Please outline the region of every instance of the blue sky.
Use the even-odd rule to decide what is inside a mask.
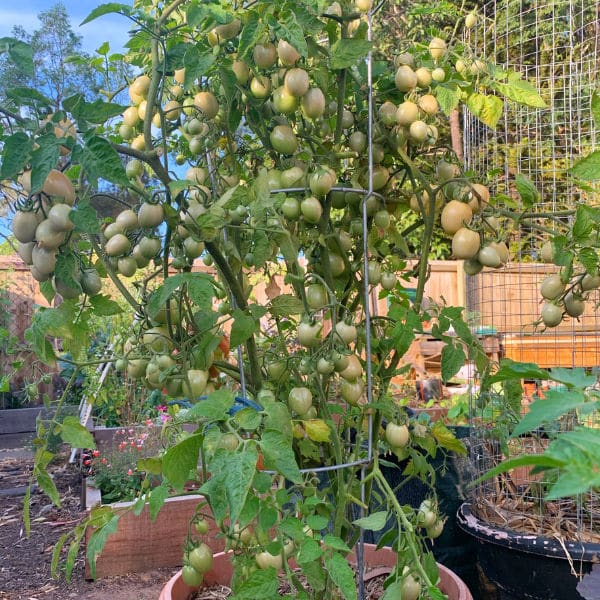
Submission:
[[[96,6],[108,2],[108,0],[61,0],[70,16],[73,30],[79,35],[83,37],[82,42],[85,50],[92,53],[103,41],[109,41],[113,51],[123,51],[122,45],[127,39],[127,33],[131,23],[128,19],[119,15],[106,15],[81,27],[80,23]],[[57,4],[57,0],[26,0],[22,1],[0,0],[0,37],[9,36],[14,25],[22,25],[26,31],[30,32],[39,27],[38,14]],[[131,4],[133,0],[118,0],[122,4]]]

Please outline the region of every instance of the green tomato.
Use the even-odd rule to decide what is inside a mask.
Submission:
[[[291,410],[301,416],[307,413],[307,411],[312,407],[312,393],[307,387],[295,387],[290,390],[288,397],[288,405]]]
[[[190,565],[185,565],[182,569],[182,579],[186,585],[195,588],[199,587],[203,581],[203,575],[196,570]]]
[[[326,288],[320,283],[315,283],[308,286],[306,291],[306,295],[308,306],[314,310],[317,310],[322,308],[328,304],[328,296]]]
[[[385,436],[386,440],[392,448],[404,448],[408,443],[410,435],[408,427],[405,425],[400,425],[390,422],[386,425]]]
[[[188,558],[190,566],[194,568],[198,573],[203,574],[210,570],[213,564],[213,553],[210,547],[206,543],[201,543],[190,552]]]

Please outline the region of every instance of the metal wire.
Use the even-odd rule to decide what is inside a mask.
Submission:
[[[537,87],[549,107],[540,110],[509,102],[497,130],[491,130],[466,113],[464,123],[464,145],[465,167],[484,176],[495,171],[498,175],[490,178],[492,196],[504,195],[510,201],[497,201],[498,208],[505,211],[516,210],[510,206],[520,200],[513,187],[517,172],[528,176],[540,192],[539,200],[526,210],[533,215],[536,225],[557,233],[573,224],[573,215],[566,215],[559,223],[549,215],[575,208],[578,203],[600,204],[600,193],[578,188],[568,176],[569,166],[595,149],[600,132],[594,122],[591,107],[592,94],[600,79],[600,25],[597,2],[590,0],[493,0],[482,7],[478,26],[465,32],[466,52],[514,72]],[[540,248],[547,237],[523,221],[515,228],[508,219],[501,221],[498,234],[508,242],[515,261],[500,271],[488,269],[467,280],[467,305],[473,329],[494,337],[503,357],[535,363],[544,368],[560,367],[597,369],[600,364],[600,320],[594,308],[599,299],[597,293],[588,300],[586,311],[580,319],[567,319],[550,331],[535,326],[540,314],[540,283],[548,274],[558,272],[557,266],[540,263]],[[496,524],[528,532],[560,535],[567,539],[600,539],[600,503],[594,493],[573,501],[544,502],[543,495],[548,481],[524,468],[478,485],[473,493],[476,510]],[[483,398],[475,394],[471,399],[472,444],[474,476],[478,476],[508,455],[542,452],[549,442],[549,431],[502,443],[519,413],[527,410],[530,401],[543,397],[548,387],[541,381],[523,381],[523,391],[513,390],[512,416],[507,409],[507,389]],[[557,425],[564,429],[573,427],[576,419],[564,420]]]

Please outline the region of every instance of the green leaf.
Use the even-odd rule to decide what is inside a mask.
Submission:
[[[193,406],[185,412],[181,419],[186,422],[193,422],[199,419],[204,418],[210,421],[219,421],[226,420],[229,416],[229,411],[234,403],[234,397],[233,392],[225,389],[220,389],[209,394],[206,398],[199,401]]]
[[[341,38],[332,45],[331,50],[331,69],[344,69],[356,65],[358,61],[364,59],[372,48],[372,42],[363,39],[349,38]]]
[[[216,57],[210,49],[201,49],[191,46],[185,53],[182,65],[186,68],[184,85],[185,89],[191,88],[197,80],[206,75],[210,68],[216,62]]]
[[[306,521],[308,526],[315,531],[321,531],[328,527],[330,521],[326,517],[316,514],[307,517]]]
[[[236,347],[242,344],[258,330],[259,325],[252,316],[246,314],[240,309],[236,309],[231,313],[234,320],[231,329],[230,343],[231,347]]]
[[[160,475],[162,472],[162,462],[160,458],[150,457],[145,458],[137,460],[137,468],[139,471],[155,475]]]
[[[211,277],[204,273],[181,273],[169,277],[155,290],[150,294],[147,305],[148,312],[151,317],[155,316],[162,308],[166,302],[177,289],[186,284],[193,299],[200,307],[206,310],[211,309],[214,289]]]
[[[389,514],[387,511],[379,511],[371,514],[366,517],[360,518],[352,522],[356,525],[364,529],[372,531],[379,531],[385,527]]]
[[[48,98],[38,91],[34,89],[22,86],[17,86],[19,87],[11,88],[5,92],[7,97],[13,100],[17,103],[31,106],[35,106],[39,108],[53,106],[53,102]]]
[[[121,515],[119,514],[114,514],[110,520],[100,528],[96,529],[88,541],[87,544],[86,556],[90,564],[90,569],[92,578],[95,578],[96,574],[96,559],[101,553],[106,543],[108,536],[116,532],[118,527],[118,522]]]
[[[449,381],[460,369],[465,364],[466,358],[462,345],[449,342],[443,348],[441,354],[441,374],[443,381]]]
[[[279,586],[279,582],[276,569],[272,567],[265,569],[260,569],[254,570],[248,578],[237,588],[235,593],[230,600],[254,600],[258,599],[265,600],[277,599],[281,597],[278,591]]]
[[[96,234],[100,234],[100,221],[95,209],[91,205],[87,198],[80,201],[76,207],[72,209],[69,215],[69,219],[75,224],[75,231],[83,233]]]
[[[597,378],[591,374],[587,374],[583,368],[577,368],[573,369],[569,368],[552,368],[550,371],[550,379],[559,383],[572,387],[585,388],[593,386],[597,383]]]
[[[536,379],[545,380],[549,379],[549,375],[548,371],[539,367],[533,363],[524,363],[512,361],[511,359],[502,359],[500,363],[500,367],[495,374],[487,379],[486,382],[489,386],[494,383],[512,379]]]
[[[21,173],[30,160],[33,149],[33,141],[23,132],[17,132],[5,139],[2,154],[2,164],[0,170],[0,178],[5,179],[12,178]]]
[[[564,462],[548,456],[544,454],[539,455],[525,455],[503,461],[485,473],[473,482],[474,485],[516,468],[524,466],[533,466],[545,469],[555,468],[563,466]]]
[[[546,108],[547,104],[539,94],[536,88],[528,82],[520,79],[516,79],[509,76],[509,83],[495,82],[492,87],[502,95],[507,98],[521,104],[534,108]]]
[[[545,395],[544,399],[534,401],[529,408],[529,412],[525,414],[521,420],[516,426],[513,432],[513,436],[517,436],[535,429],[558,418],[563,415],[582,406],[586,403],[586,398],[582,391],[576,390],[572,391],[551,389]]]
[[[289,43],[299,52],[302,57],[307,57],[308,53],[308,46],[305,38],[303,34],[303,29],[299,24],[294,13],[290,10],[280,11],[279,16],[268,15],[268,23],[278,39],[283,39]],[[298,4],[294,8],[295,11]]]
[[[34,75],[33,50],[29,44],[21,40],[8,37],[0,38],[0,52],[6,51],[10,59],[24,76],[28,76],[30,77]]]
[[[37,137],[35,141],[38,146],[31,154],[31,194],[40,192],[49,173],[56,166],[59,156],[59,148],[56,137],[52,134]]]
[[[40,287],[40,291],[49,304],[51,304],[56,294],[54,289],[50,280],[46,281],[40,282],[39,287]]]
[[[396,580],[391,583],[385,590],[385,592],[381,599],[382,600],[396,600],[402,597],[402,585],[401,581]]]
[[[591,108],[594,124],[596,129],[600,129],[600,92],[597,90],[595,90],[592,95]]]
[[[339,589],[344,600],[357,600],[357,593],[354,576],[354,572],[344,557],[337,553],[334,553],[330,555],[326,554],[324,558],[325,567],[332,580]]]
[[[302,314],[304,311],[304,306],[301,300],[295,296],[290,294],[283,294],[276,297],[270,302],[270,312],[273,317],[289,317],[287,316]]]
[[[100,178],[115,184],[126,186],[130,184],[122,162],[117,152],[106,139],[92,134],[85,137],[85,145],[82,147],[77,144],[73,150],[73,161],[80,161],[89,178],[96,180]]]
[[[60,495],[52,478],[46,471],[36,470],[35,474],[37,483],[42,490],[56,506],[61,507]]]
[[[302,542],[296,559],[300,566],[318,559],[322,556],[323,552],[321,545],[315,540],[307,536]]]
[[[502,100],[495,96],[491,95],[485,95],[477,93],[472,93],[467,97],[466,104],[471,113],[479,119],[484,124],[491,128],[495,128],[503,112],[503,104]]]
[[[162,458],[163,474],[176,491],[181,491],[188,480],[190,476],[190,471],[196,471],[198,464],[198,459],[202,436],[198,434],[195,434],[190,436],[168,449]]]
[[[525,208],[530,208],[539,201],[540,197],[539,193],[534,183],[526,176],[520,173],[515,176],[515,184],[518,192],[521,198],[522,203]]]
[[[98,6],[81,22],[80,26],[88,23],[104,15],[112,13],[119,13],[125,15],[129,15],[132,11],[132,7],[129,5],[114,2],[112,3],[106,3]]]
[[[77,259],[73,252],[67,251],[69,252],[62,252],[57,254],[56,258],[55,277],[61,281],[70,288],[77,290],[81,293],[82,290],[81,285],[76,277],[78,270]]]
[[[87,102],[82,94],[76,94],[64,100],[63,105],[64,109],[72,114],[73,118],[79,123],[82,129],[88,129],[87,124],[102,124],[114,117],[121,115],[127,106],[122,105],[115,103],[106,102],[101,99],[97,99],[92,102]]]
[[[344,541],[340,538],[331,534],[326,534],[323,539],[323,543],[328,547],[342,552],[350,552],[350,549]]]
[[[62,550],[69,536],[69,533],[63,533],[60,537],[53,549],[51,561],[51,577],[55,578],[57,575],[59,562]]]
[[[571,174],[575,177],[585,181],[594,181],[600,179],[600,150],[597,150],[576,162],[571,169]]]
[[[256,11],[250,10],[252,11],[247,11],[245,22],[239,37],[238,52],[238,56],[239,60],[243,60],[248,57],[248,56],[254,47],[261,39],[266,27],[266,21],[260,18],[260,17]]]
[[[149,502],[149,512],[151,520],[154,521],[169,495],[169,490],[167,486],[162,484],[152,489],[150,493]]]
[[[169,189],[172,197],[176,197],[179,193],[197,185],[196,183],[190,180],[184,179],[182,180],[174,180],[169,183]]]
[[[593,222],[589,217],[588,211],[581,204],[577,209],[574,224],[573,222],[572,233],[574,241],[580,243],[585,242],[591,234],[593,230]]]
[[[92,449],[96,447],[94,439],[91,433],[87,430],[85,426],[80,423],[77,417],[73,416],[65,417],[60,427],[60,434],[63,441],[69,444],[74,448]]]
[[[56,366],[56,358],[53,347],[49,340],[46,338],[46,334],[39,324],[34,322],[31,327],[26,330],[24,335],[25,339],[31,346],[36,355],[46,364],[52,367]]]
[[[208,467],[212,477],[201,487],[200,491],[208,496],[213,513],[217,522],[221,523],[226,516],[233,523],[237,521],[246,502],[247,497],[251,489],[258,459],[258,455],[255,445],[246,445],[243,451],[232,452],[224,449],[218,449]]]
[[[266,430],[263,434],[260,443],[260,447],[263,454],[266,468],[276,470],[293,483],[301,483],[302,479],[301,474],[296,461],[293,449],[289,440],[281,431],[271,430]]]
[[[435,95],[441,109],[444,114],[449,115],[453,110],[457,108],[460,102],[462,94],[461,90],[457,87],[448,87],[440,85],[435,88]]]
[[[123,313],[123,310],[119,304],[108,296],[100,294],[89,297],[90,303],[97,314],[101,316],[111,316]]]

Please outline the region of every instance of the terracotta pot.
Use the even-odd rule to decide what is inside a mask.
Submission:
[[[450,570],[438,563],[440,574],[440,590],[447,595],[449,600],[473,600],[471,593],[463,581]],[[233,572],[233,568],[229,559],[231,554],[225,553],[219,553],[214,556],[213,568],[205,574],[204,581],[206,585],[218,584],[223,585],[229,585]],[[365,564],[370,567],[386,567],[393,568],[396,563],[396,554],[386,547],[379,550],[372,544],[364,544],[364,556]],[[159,600],[188,600],[189,595],[197,589],[189,586],[184,583],[181,576],[181,570],[167,582],[159,597]]]

